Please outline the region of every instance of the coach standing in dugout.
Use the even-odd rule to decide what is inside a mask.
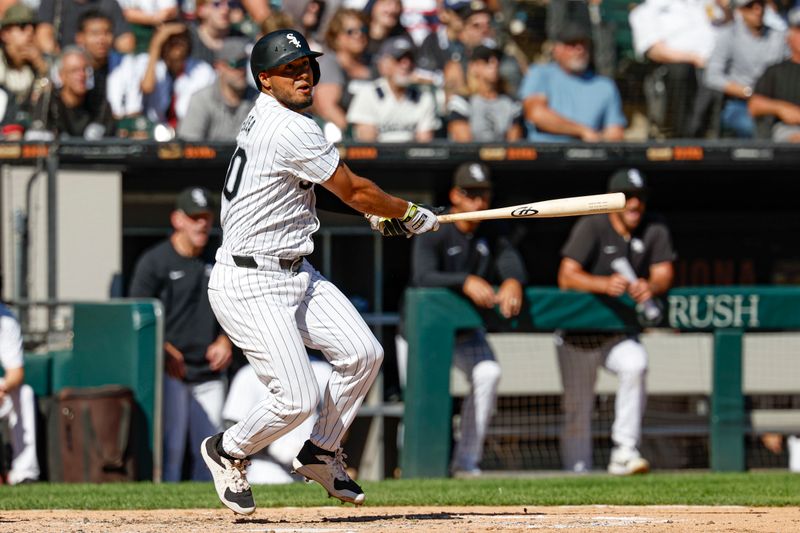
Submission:
[[[609,181],[608,192],[625,192],[627,199],[623,212],[586,216],[577,221],[561,251],[562,259],[558,274],[558,284],[561,289],[573,289],[617,298],[627,293],[639,304],[665,293],[673,283],[675,254],[667,226],[653,216],[644,216],[648,193],[643,175],[636,168],[618,170]],[[555,337],[564,395],[563,401],[564,425],[561,440],[562,463],[565,470],[584,473],[592,469],[591,420],[597,371],[599,365],[618,376],[619,383],[615,404],[615,417],[611,434],[613,445],[608,471],[616,476],[648,472],[649,464],[638,451],[646,399],[647,354],[636,334],[558,331]],[[611,266],[617,258],[627,258],[638,280],[630,281]]]
[[[207,291],[213,256],[205,252],[214,219],[214,208],[209,190],[193,186],[180,192],[170,218],[174,231],[170,237],[146,251],[139,260],[134,271],[128,296],[156,298],[162,302],[165,314],[164,337],[163,430],[164,434],[163,481],[181,481],[188,432],[192,453],[191,480],[211,480],[200,454],[200,443],[208,434],[220,431],[222,426],[222,409],[225,398],[225,383],[222,373],[231,362],[233,345],[222,331],[210,307]]]
[[[497,306],[505,318],[517,317],[522,307],[524,286],[527,281],[527,273],[521,256],[506,232],[502,222],[457,221],[451,224],[443,224],[439,231],[416,237],[412,250],[412,283],[418,287],[447,287],[466,297],[479,309],[489,310]],[[482,328],[457,331],[453,357],[454,366],[465,373],[471,389],[462,406],[460,434],[453,455],[450,472],[455,476],[479,475],[485,437],[494,407],[501,370]],[[492,191],[489,169],[481,163],[465,163],[457,168],[449,195],[451,214],[489,209]],[[401,337],[397,341],[401,380],[405,373],[407,354],[407,342]],[[500,283],[496,289],[491,283]]]

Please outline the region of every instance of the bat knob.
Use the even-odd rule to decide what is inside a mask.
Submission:
[[[637,305],[636,309],[637,313],[637,318],[641,326],[646,327],[652,327],[660,324],[663,318],[663,306],[658,300],[650,299]]]

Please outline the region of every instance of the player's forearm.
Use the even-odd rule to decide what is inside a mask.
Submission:
[[[559,270],[557,280],[559,288],[567,290],[575,290],[600,294],[604,294],[607,292],[608,276],[601,276],[593,275],[571,264],[561,266]]]
[[[390,195],[384,191],[373,182],[361,177],[355,176],[351,193],[348,198],[341,198],[346,204],[360,212],[374,214],[382,217],[393,218],[399,218],[405,216],[408,206],[408,202],[397,197]]]
[[[789,114],[800,115],[800,107],[788,101],[770,98],[766,96],[758,94],[754,94],[748,101],[748,110],[751,115],[755,117],[764,116],[774,116],[783,121],[787,122],[784,117]]]
[[[18,367],[20,368],[7,369],[2,379],[4,380],[4,387],[6,392],[11,392],[15,390],[23,384],[24,378],[24,367]]]
[[[661,295],[667,292],[672,285],[674,277],[674,268],[672,262],[665,262],[652,265],[651,264],[648,282],[652,293],[655,297]]]
[[[646,53],[647,57],[651,60],[658,63],[687,63],[695,65],[701,64],[703,61],[697,54],[676,49],[671,48],[662,41],[658,41]]]
[[[123,10],[124,17],[129,23],[143,25],[154,26],[160,23],[157,13],[152,13],[139,9],[132,8]]]
[[[375,183],[352,172],[345,163],[341,162],[334,173],[327,181],[323,183],[323,187],[335,194],[339,199],[350,207],[361,213],[367,213],[388,218],[399,218],[404,217],[408,208],[408,202],[386,193]]]
[[[538,106],[531,111],[529,119],[535,124],[537,128],[548,133],[564,135],[581,138],[583,131],[586,127],[583,125],[568,119],[562,116],[546,106]]]

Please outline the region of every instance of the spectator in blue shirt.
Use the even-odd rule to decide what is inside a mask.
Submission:
[[[591,50],[591,39],[585,28],[575,23],[568,23],[563,26],[553,50],[553,62],[543,65],[532,65],[522,83],[519,94],[528,131],[528,141],[562,141],[581,140],[589,142],[622,140],[626,120],[622,112],[621,100],[619,92],[613,81],[609,78],[595,74],[589,67]]]

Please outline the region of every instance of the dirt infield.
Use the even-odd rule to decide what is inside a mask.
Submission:
[[[410,508],[406,507],[356,507],[336,507],[260,509],[251,517],[238,519],[230,512],[222,510],[92,511],[0,511],[0,531],[25,533],[74,532],[88,533],[103,532],[157,533],[212,532],[274,532],[341,533],[366,531],[448,533],[456,530],[460,533],[494,531],[567,530],[577,532],[744,532],[762,532],[766,533],[800,531],[800,509],[793,507],[776,508],[677,506],[641,506],[483,507]]]

